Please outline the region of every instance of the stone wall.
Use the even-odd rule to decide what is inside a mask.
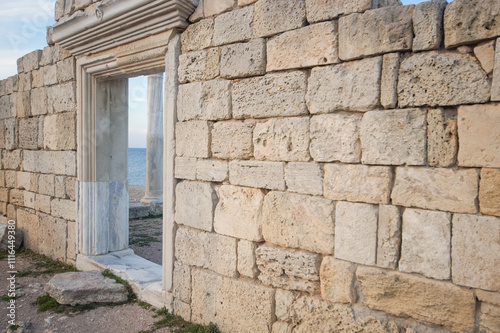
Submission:
[[[500,103],[500,2],[493,0],[456,0],[447,6],[440,1],[408,6],[389,6],[397,3],[366,0],[202,0],[191,18],[193,22],[182,35],[176,133],[176,220],[174,287],[174,310],[185,318],[200,323],[216,322],[223,332],[494,332],[500,329]]]

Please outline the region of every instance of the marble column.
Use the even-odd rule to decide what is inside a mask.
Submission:
[[[162,203],[163,199],[163,74],[148,75],[148,109],[147,114],[148,118],[147,129],[147,148],[146,183],[145,196],[141,199],[141,203],[148,205]]]

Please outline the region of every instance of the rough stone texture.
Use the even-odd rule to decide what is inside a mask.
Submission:
[[[211,322],[216,322],[215,312],[216,313],[216,283],[218,278],[217,274],[207,270],[197,269],[192,269],[192,301],[191,305],[192,315],[192,320],[197,323],[207,325]]]
[[[76,72],[75,59],[74,57],[70,57],[58,62],[57,63],[56,73],[57,75],[57,82],[62,83],[62,82],[66,82],[71,80],[75,80],[76,76]]]
[[[302,249],[319,253],[332,253],[334,244],[334,223],[333,219],[334,205],[330,200],[318,197],[313,197],[297,194],[278,192],[270,192],[264,199],[262,223],[262,232],[265,240],[271,243],[286,247]]]
[[[17,93],[16,104],[16,113],[18,118],[22,118],[27,117],[31,115],[31,94],[28,90],[28,92],[21,92]]]
[[[256,259],[255,254],[256,244],[245,240],[239,240],[238,243],[237,252],[238,256],[237,267],[239,274],[245,276],[252,278],[256,278],[259,271],[258,270],[256,264]]]
[[[214,21],[211,17],[210,19],[205,19],[193,24],[189,25],[186,30],[182,33],[181,38],[182,50],[184,53],[204,49],[212,46],[212,42],[214,31]]]
[[[495,60],[495,47],[496,41],[487,41],[489,42],[480,43],[478,46],[474,47],[474,54],[480,62],[483,69],[490,76],[493,72]]]
[[[54,216],[63,218],[63,219],[75,221],[77,216],[76,211],[76,204],[75,202],[71,200],[57,199],[53,199],[51,202],[51,214]]]
[[[62,175],[75,176],[76,174],[76,152],[72,151],[38,151],[24,150],[23,155],[23,170],[28,172],[49,173]],[[54,163],[54,161],[58,161],[58,163]]]
[[[477,288],[493,291],[500,292],[500,281],[498,277],[500,273],[500,218],[487,216],[479,216],[455,214],[452,223],[452,281],[457,284]]]
[[[215,15],[222,13],[231,9],[235,6],[235,0],[204,0],[203,7],[205,17],[207,17]]]
[[[44,117],[44,148],[51,150],[71,150],[76,149],[76,117],[74,113],[64,113]]]
[[[218,77],[220,73],[221,48],[210,48],[212,49],[208,49],[206,64],[205,75],[205,79],[208,80],[213,79]]]
[[[354,275],[356,267],[355,265],[349,262],[338,260],[333,257],[328,256],[323,258],[320,270],[321,292],[322,298],[334,303],[352,303],[356,301],[356,297],[353,286],[354,286]]]
[[[198,5],[195,10],[191,15],[189,18],[189,22],[193,23],[196,22],[197,22],[204,18],[204,0],[199,0],[198,3]]]
[[[285,190],[284,171],[284,163],[280,162],[245,161],[231,161],[229,164],[229,180],[232,185],[237,185],[268,189],[273,190]]]
[[[480,211],[484,214],[500,216],[500,170],[496,169],[491,169],[483,168],[481,171],[481,177],[479,191],[479,199]]]
[[[496,37],[500,35],[500,3],[495,0],[461,0],[454,1],[446,8],[444,18],[445,44],[446,48],[452,48],[459,45],[470,44],[486,39]]]
[[[500,329],[500,307],[486,303],[481,303],[481,306],[479,316],[479,332],[498,332]]]
[[[221,54],[221,64],[220,75],[224,78],[237,78],[266,74],[266,39],[258,38],[245,43],[234,44],[223,47]]]
[[[12,151],[3,151],[1,160],[3,167],[3,169],[7,169],[16,170],[18,169],[21,163],[21,158],[22,158],[21,154],[22,150],[14,150]]]
[[[306,0],[306,4],[307,18],[308,22],[312,23],[336,18],[342,15],[346,15],[357,12],[363,12],[372,8],[372,0],[361,0],[357,1],[347,0]]]
[[[427,142],[428,162],[430,166],[448,167],[455,165],[457,159],[458,143],[457,112],[453,110],[433,109],[435,110],[429,110],[427,117]]]
[[[400,107],[428,105],[433,106],[439,105],[443,106],[476,103],[483,103],[489,100],[491,86],[487,76],[481,67],[470,55],[451,53],[440,53],[433,51],[432,52],[415,54],[402,62],[400,66],[398,89],[399,103]]]
[[[251,39],[253,35],[252,26],[254,15],[254,11],[252,6],[251,6],[240,9],[231,11],[231,12],[223,14],[215,18],[213,43],[218,46],[238,42],[247,41]]]
[[[196,166],[197,160],[196,158],[176,157],[175,160],[175,177],[179,179],[195,180],[196,178]]]
[[[268,41],[267,46],[267,71],[271,71],[331,64],[339,62],[338,53],[338,40],[337,42],[338,28],[336,22],[325,22],[312,25],[299,29],[287,32],[275,37]]]
[[[382,62],[382,57],[375,57],[333,66],[321,67],[313,68],[308,83],[308,88],[306,98],[308,108],[312,114],[325,113],[342,110],[361,111],[366,111],[371,110],[379,105]]]
[[[205,181],[216,182],[221,182],[227,179],[228,175],[228,165],[226,161],[214,160],[198,160],[196,164],[196,179]]]
[[[229,119],[231,116],[231,81],[223,80],[213,80],[205,82],[196,82],[179,86],[178,101],[178,111],[177,113],[179,121],[198,120],[216,120]]]
[[[451,214],[443,212],[430,211],[411,209],[406,209],[403,215],[402,242],[401,259],[399,263],[399,267],[400,271],[412,273],[419,273],[431,278],[445,280],[450,279],[450,272],[451,264],[450,260],[451,226]]]
[[[359,131],[362,115],[355,113],[348,114],[340,113],[312,116],[310,129],[311,133],[311,146],[310,144],[311,157],[318,162],[324,162],[339,161],[347,163],[353,163],[360,162],[361,154],[361,146],[359,140]]]
[[[400,65],[400,53],[391,53],[383,55],[383,61],[381,81],[381,103],[383,107],[387,109],[394,108],[397,106],[398,98],[397,91],[398,77]]]
[[[38,149],[39,133],[39,119],[35,118],[28,118],[24,119],[19,119],[19,148],[30,149]]]
[[[200,51],[196,51],[180,55],[179,58],[179,63],[178,74],[179,82],[182,83],[201,81],[205,79],[205,74],[207,67],[207,60],[208,54],[206,50],[202,50]]]
[[[258,0],[238,0],[238,6],[245,6],[256,2]]]
[[[54,196],[55,190],[55,179],[53,174],[44,175],[43,174],[39,176],[38,181],[38,193],[41,194],[45,195]]]
[[[343,60],[350,60],[372,55],[392,52],[397,51],[411,50],[413,37],[412,21],[412,17],[414,6],[392,6],[368,11],[362,14],[353,14],[339,18],[339,57]]]
[[[42,195],[37,194],[36,197],[35,206],[35,210],[38,210],[42,212],[50,214],[51,212],[51,198],[50,196]]]
[[[188,122],[178,122],[176,125],[176,155],[182,157],[191,157],[206,158],[210,157],[210,145],[211,123],[204,121],[190,121]]]
[[[391,196],[393,205],[399,205],[409,207],[417,207],[427,209],[436,209],[447,211],[462,213],[477,213],[476,201],[478,194],[478,175],[475,169],[463,169],[459,170],[439,168],[432,169],[420,168],[405,168],[401,167],[396,169],[396,177],[394,187]]]
[[[324,197],[334,200],[341,200],[362,202],[380,204],[389,204],[390,188],[392,181],[392,173],[390,167],[380,166],[349,165],[339,164],[326,164],[324,168],[325,172],[324,181]]]
[[[361,124],[360,134],[362,154],[362,162],[365,164],[406,165],[424,165],[426,162],[426,111],[415,109],[410,109],[406,110],[395,110],[371,111],[364,114]]]
[[[209,254],[206,248],[208,241],[209,235],[208,233],[188,228],[182,227],[177,230],[175,240],[175,257],[180,263],[191,266],[203,267],[207,263]],[[193,290],[193,301],[195,296]],[[193,279],[195,274],[193,270]]]
[[[254,23],[253,28],[255,36],[262,37],[267,37],[282,32],[302,27],[306,24],[306,8],[304,0],[260,0],[255,4]]]
[[[413,51],[420,51],[436,49],[441,46],[443,38],[443,19],[445,3],[428,1],[416,5],[413,15],[413,27],[415,35],[413,42]]]
[[[286,165],[285,170],[285,179],[288,191],[305,194],[318,195],[323,195],[323,171],[320,164],[313,163],[291,162]]]
[[[176,186],[176,208],[175,219],[177,223],[186,225],[191,227],[208,231],[212,231],[212,226],[214,210],[217,199],[217,197],[212,185],[208,183],[195,182],[189,181],[183,181]]]
[[[474,291],[476,292],[476,296],[479,301],[482,302],[488,303],[496,306],[500,306],[500,293],[490,292],[478,289],[478,290]]]
[[[42,215],[40,220],[39,241],[39,249],[41,253],[56,260],[66,260],[67,229],[67,221],[55,218],[49,215]],[[75,217],[71,218],[75,220]]]
[[[335,219],[335,258],[347,260],[353,262],[369,265],[374,265],[376,262],[377,236],[378,210],[376,206],[365,204],[345,202],[338,202],[336,206]]]
[[[397,267],[400,255],[401,239],[401,213],[399,208],[395,206],[385,205],[380,205],[379,208],[378,224],[377,259],[377,266],[394,269]]]
[[[76,84],[73,80],[73,82],[64,83],[64,84],[57,85],[47,88],[47,101],[49,108],[49,113],[55,113],[69,111],[75,111],[76,107]]]
[[[263,245],[256,249],[257,265],[261,272],[258,278],[262,283],[283,289],[304,291],[312,293],[319,289],[319,255],[301,251],[280,248]]]
[[[266,122],[256,124],[253,134],[254,155],[257,160],[286,161],[307,161],[310,159],[309,154],[309,118],[287,118],[283,119],[271,119]]]
[[[264,118],[276,116],[295,116],[308,114],[305,99],[307,83],[307,76],[305,72],[299,71],[269,74],[262,77],[251,78],[235,82],[232,89],[233,117],[238,119],[245,118]]]
[[[485,105],[460,106],[458,109],[458,134],[459,140],[458,163],[461,166],[500,167],[500,133],[498,129],[500,125],[500,104],[491,104]]]
[[[46,88],[37,88],[32,90],[31,91],[31,114],[34,116],[47,114],[48,112],[48,105],[47,92]]]
[[[213,156],[222,159],[245,159],[253,157],[253,143],[252,138],[253,134],[254,124],[239,122],[218,122],[214,124],[212,132],[212,140],[211,145]],[[231,141],[227,139],[231,137]]]
[[[500,38],[496,40],[495,55],[495,61],[494,59],[495,65],[494,67],[493,76],[491,94],[491,101],[500,101]]]
[[[95,271],[88,271],[86,272],[72,272],[55,275],[45,286],[45,291],[54,298],[61,304],[68,304],[73,306],[79,304],[83,305],[93,303],[119,303],[127,300],[127,292],[125,286],[116,282],[109,278],[104,277],[101,272]]]
[[[422,320],[444,326],[444,328],[456,331],[472,331],[474,325],[475,299],[472,292],[449,283],[436,281],[406,274],[369,267],[358,267],[356,275],[361,287],[362,301],[365,305],[373,309],[382,311],[399,316],[409,316],[418,320]]]
[[[275,313],[278,319],[285,320],[287,320],[290,307],[293,303],[295,299],[295,296],[293,292],[285,290],[279,289],[278,290],[277,288],[275,297],[276,301],[276,308]]]
[[[261,224],[261,218],[262,206],[264,199],[264,194],[262,190],[228,185],[223,185],[218,189],[219,201],[215,211],[214,224],[214,228],[217,233],[251,241],[262,241]]]
[[[27,72],[32,71],[39,68],[39,64],[42,53],[42,50],[35,50],[23,56],[23,66],[24,72]]]

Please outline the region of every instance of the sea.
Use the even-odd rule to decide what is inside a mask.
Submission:
[[[129,185],[134,185],[145,186],[146,180],[146,148],[128,148],[128,167],[129,181]]]

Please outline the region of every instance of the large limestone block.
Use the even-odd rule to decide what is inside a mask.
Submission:
[[[445,280],[450,279],[451,259],[451,214],[443,212],[429,211],[413,209],[406,209],[403,215],[402,244],[401,257],[399,264],[400,271],[412,273],[419,273],[431,278]]]
[[[480,211],[484,214],[500,216],[500,170],[496,169],[491,169],[483,168],[481,171],[481,177],[479,191],[479,199]]]
[[[210,157],[210,147],[211,123],[204,121],[199,121],[180,122],[176,123],[176,155],[182,157],[189,157],[206,158]]]
[[[43,174],[39,176],[38,181],[38,191],[36,191],[40,194],[52,196],[56,195],[55,194],[55,179],[54,175],[43,175]]]
[[[396,169],[396,177],[394,186],[391,197],[393,204],[409,207],[417,207],[427,209],[436,209],[447,211],[462,213],[475,213],[477,209],[475,201],[478,195],[478,175],[475,169],[462,169],[458,170],[439,168],[432,169],[422,168],[407,168],[401,167]]]
[[[205,79],[206,75],[208,52],[205,50],[201,50],[199,51],[195,51],[180,55],[179,58],[179,63],[178,74],[179,82],[182,83],[201,81]]]
[[[39,241],[39,252],[45,255],[56,260],[66,260],[67,231],[68,223],[64,220],[55,218],[49,215],[42,215],[40,220]],[[73,205],[76,206],[76,205],[73,201]],[[72,218],[74,221],[75,217]]]
[[[337,39],[338,31],[337,23],[335,21],[311,25],[303,28],[287,32],[272,38],[267,44],[267,71],[271,71],[331,64],[339,62],[338,55],[338,43]]]
[[[214,21],[213,17],[208,19],[205,19],[193,24],[190,24],[184,32],[182,33],[181,38],[182,49],[183,53],[201,50],[212,46],[212,42],[214,31]]]
[[[285,171],[285,179],[288,191],[305,194],[318,195],[323,195],[323,171],[320,164],[312,163],[292,162],[286,164]]]
[[[221,182],[226,180],[228,176],[228,165],[227,161],[213,160],[198,160],[196,164],[196,179],[204,181],[215,182]]]
[[[73,81],[66,83],[52,86],[47,88],[47,101],[49,108],[49,113],[55,113],[69,111],[76,111],[76,83]]]
[[[231,81],[225,80],[210,80],[212,81],[190,83],[179,86],[177,115],[179,121],[198,120],[218,120],[229,119],[231,116]]]
[[[238,257],[237,268],[240,275],[246,276],[252,278],[256,278],[259,272],[256,265],[256,257],[255,255],[256,243],[244,240],[239,240],[237,250]]]
[[[31,106],[30,110],[32,115],[34,116],[47,114],[49,110],[48,103],[47,92],[46,88],[36,88],[32,90],[31,91]]]
[[[426,138],[427,134],[426,127],[426,110],[408,109],[406,110],[394,110],[372,111],[365,113],[362,120],[360,134],[362,154],[362,162],[365,164],[406,165],[424,165],[426,162]]]
[[[210,183],[195,182],[189,181],[183,181],[176,186],[176,206],[175,219],[177,223],[208,231],[212,231],[212,226],[214,210],[217,200],[217,196],[213,187]]]
[[[254,34],[259,37],[267,37],[282,32],[302,27],[306,24],[306,9],[305,0],[260,0],[255,4],[254,23]]]
[[[401,213],[399,207],[388,205],[379,205],[378,225],[377,258],[377,266],[394,269],[397,267],[400,256],[401,238]]]
[[[211,147],[213,156],[220,159],[245,159],[253,157],[253,140],[252,142],[254,125],[255,124],[239,122],[218,122],[213,125]]]
[[[384,108],[388,109],[396,107],[398,102],[397,87],[400,64],[400,58],[401,58],[399,53],[391,53],[383,55],[383,62],[381,82],[381,103]]]
[[[334,218],[333,216],[335,208],[332,201],[319,197],[315,197],[297,194],[278,192],[273,191],[266,195],[264,200],[262,222],[262,232],[265,240],[271,243],[286,247],[306,250],[319,253],[333,253],[334,241]]]
[[[219,201],[215,211],[214,224],[214,228],[217,233],[251,241],[262,241],[261,227],[262,219],[262,207],[264,200],[264,194],[262,190],[258,189],[234,186],[230,185],[223,185],[218,189]]]
[[[23,169],[24,171],[72,176],[76,176],[76,151],[37,151],[25,150],[23,153]],[[59,163],[54,163],[55,160]]]
[[[209,242],[209,234],[195,229],[181,227],[176,231],[175,244],[175,256],[177,260],[184,265],[202,267],[208,262],[208,253],[206,247]],[[193,273],[193,279],[195,274]]]
[[[226,78],[236,78],[253,76],[258,75],[262,75],[266,73],[266,39],[258,38],[245,43],[241,43],[233,44],[223,47],[221,54],[220,73],[221,77]]]
[[[204,267],[212,270],[219,274],[231,277],[237,277],[237,240],[234,238],[224,236],[216,234],[208,234],[208,241],[205,245],[207,256],[207,260],[204,264]]]
[[[254,15],[254,11],[252,5],[247,7],[229,12],[216,17],[214,27],[214,38],[213,36],[214,45],[223,45],[238,42],[247,41],[251,39],[253,35],[252,26]]]
[[[342,113],[336,113],[332,114],[312,116],[310,130],[311,134],[311,146],[310,144],[311,157],[318,162],[324,162],[339,161],[347,163],[353,163],[360,162],[361,154],[361,146],[359,140],[359,131],[362,115],[357,113],[346,114]]]
[[[376,262],[377,238],[378,212],[378,208],[374,205],[345,202],[338,202],[336,206],[335,219],[335,258],[368,265],[374,265]]]
[[[325,172],[324,181],[324,196],[329,199],[336,200],[341,200],[362,202],[378,204],[389,204],[390,188],[392,181],[392,173],[390,167],[340,164],[326,164],[324,168]]]
[[[10,151],[6,150],[7,151],[3,151],[2,156],[1,162],[3,166],[3,170],[4,169],[18,170],[22,160],[22,151],[20,150],[14,150]]]
[[[196,180],[197,164],[197,158],[177,157],[175,159],[175,178],[179,179]]]
[[[491,85],[486,74],[479,64],[470,56],[466,54],[446,53],[439,53],[435,51],[415,54],[402,62],[400,66],[398,89],[399,103],[400,107],[428,105],[433,106],[443,106],[476,103],[483,103],[489,100]]]
[[[312,114],[325,113],[330,113],[334,111],[346,110],[351,111],[366,111],[374,109],[379,105],[380,95],[380,88],[382,65],[382,57],[375,57],[358,61],[345,63],[339,65],[313,68],[308,83],[308,88],[306,98],[308,108]]]
[[[453,110],[434,109],[428,111],[427,120],[427,143],[428,163],[432,166],[447,167],[455,165],[457,159],[458,143],[457,112]]]
[[[39,128],[41,129],[40,123],[39,119],[35,117],[36,118],[27,118],[19,119],[19,147],[26,149],[34,149],[34,150],[38,148],[39,137],[40,133]]]
[[[76,64],[75,59],[74,57],[70,57],[58,62],[57,63],[56,73],[57,75],[57,82],[61,83],[76,79]]]
[[[76,116],[73,112],[68,112],[45,117],[43,130],[44,140],[44,148],[52,150],[72,150],[76,149]]]
[[[28,90],[27,92],[21,92],[17,93],[16,102],[16,113],[19,118],[22,118],[27,117],[31,115],[31,94]],[[14,95],[11,95],[11,101],[10,105],[12,106],[12,100]],[[9,109],[3,109],[6,111]],[[12,115],[13,111],[12,113],[8,116]]]
[[[208,270],[200,269],[192,269],[192,298],[191,309],[192,321],[198,323],[206,325],[216,322],[216,308],[215,310],[216,302],[216,286],[218,279],[218,275],[215,273]]]
[[[284,163],[280,162],[248,161],[231,161],[229,164],[229,180],[232,185],[237,185],[274,190],[285,190],[284,169]]]
[[[322,298],[334,303],[353,303],[356,299],[356,295],[354,289],[354,278],[356,266],[352,263],[335,259],[336,258],[328,256],[323,258],[320,270],[321,292]]]
[[[445,329],[456,331],[472,331],[474,327],[475,305],[475,299],[472,291],[461,288],[448,282],[441,282],[397,272],[368,267],[358,267],[356,275],[360,285],[360,290],[363,296],[362,300],[363,304],[373,309],[382,311],[399,316],[407,316],[439,325],[443,325]]]
[[[372,0],[306,0],[306,4],[307,18],[308,22],[312,23],[336,18],[342,15],[346,15],[357,12],[363,12],[372,8]]]
[[[254,155],[257,160],[286,161],[307,161],[310,159],[309,154],[309,118],[295,118],[271,119],[266,122],[256,124],[253,134]]]
[[[444,18],[445,45],[447,49],[466,44],[471,44],[486,39],[500,36],[500,3],[495,0],[460,0],[451,2],[446,8]]]
[[[482,43],[481,42],[478,46],[474,47],[474,54],[481,64],[484,71],[490,76],[493,72],[495,60],[495,48],[496,40],[486,42]]]
[[[452,279],[454,283],[470,287],[483,289],[497,292],[500,291],[500,281],[497,276],[500,276],[500,218],[487,216],[480,216],[455,214],[453,218],[452,227]]]
[[[23,66],[24,72],[27,72],[32,71],[39,68],[39,65],[42,53],[42,50],[35,50],[23,56]]]
[[[413,37],[412,18],[414,6],[392,6],[368,11],[362,14],[353,14],[339,18],[339,57],[343,60],[350,60],[378,54],[387,53],[397,51],[411,50]]]
[[[413,25],[415,36],[413,42],[413,51],[420,51],[438,49],[441,45],[443,38],[443,18],[445,6],[445,3],[439,2],[427,1],[416,5],[413,15]]]
[[[204,0],[203,6],[204,16],[207,17],[219,14],[227,11],[235,7],[235,0]]]
[[[23,245],[24,247],[33,251],[39,251],[39,234],[40,228],[39,226],[40,220],[38,216],[23,209],[18,209],[17,212],[17,221],[16,219],[17,228],[23,232]]]
[[[319,289],[319,278],[320,256],[312,253],[263,245],[256,249],[257,264],[260,271],[259,279],[262,283],[283,289],[304,291],[312,293]]]
[[[290,291],[281,289],[277,289],[276,292],[275,298],[276,302],[276,308],[275,312],[278,319],[285,321],[289,319],[289,310],[295,299],[295,293]]]
[[[461,166],[492,167],[496,168],[500,167],[500,133],[498,129],[500,125],[500,104],[490,104],[486,105],[459,106],[458,110],[458,134],[459,140],[458,163]]]
[[[295,71],[291,72],[270,74],[260,77],[240,80],[234,83],[232,89],[233,117],[238,119],[245,118],[263,118],[279,116],[295,116],[308,114],[305,99],[307,84],[307,73],[300,71]]]
[[[481,303],[479,318],[479,332],[496,332],[500,330],[500,307],[491,304],[485,303]]]
[[[76,205],[75,201],[55,198],[51,202],[51,214],[54,216],[64,218],[62,219],[74,221],[76,220]]]

